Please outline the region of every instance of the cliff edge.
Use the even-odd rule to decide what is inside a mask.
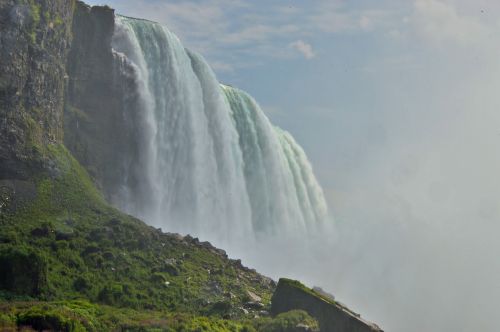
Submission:
[[[282,278],[279,281],[276,289],[272,297],[272,304],[271,311],[274,315],[294,309],[299,309],[307,312],[318,320],[321,332],[337,332],[341,331],[350,332],[383,332],[378,326],[362,319],[359,315],[337,302],[329,296],[309,288],[298,281]]]

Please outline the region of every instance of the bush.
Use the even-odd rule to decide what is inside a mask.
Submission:
[[[300,326],[300,325],[308,327],[310,331],[319,331],[319,327],[318,322],[304,311],[300,310],[294,310],[280,314],[273,318],[262,318],[253,322],[253,324],[257,331],[276,332],[292,332],[304,330]]]
[[[47,262],[45,257],[35,252],[33,249],[25,247],[17,247],[15,248],[9,247],[0,250],[0,288],[18,295],[22,295],[37,296],[47,289],[48,284],[47,277]]]
[[[103,326],[97,317],[100,310],[98,307],[85,301],[78,300],[69,302],[65,301],[59,302],[31,303],[22,303],[17,309],[15,305],[11,307],[11,311],[17,311],[15,322],[18,328],[29,327],[36,330],[43,331],[49,330],[54,331],[76,332],[85,331],[91,332],[109,330],[104,324]]]
[[[123,296],[123,286],[119,284],[113,284],[110,286],[106,286],[99,292],[98,299],[101,302],[105,304],[112,305],[119,303]]]
[[[73,283],[73,288],[78,291],[81,292],[83,292],[90,288],[91,285],[88,279],[82,276],[79,276]]]
[[[43,331],[45,330],[71,332],[86,331],[85,327],[79,322],[68,317],[63,316],[61,313],[54,311],[45,311],[38,308],[33,308],[33,309],[25,313],[20,314],[17,319],[17,326],[27,326],[31,327],[36,330]]]
[[[13,317],[4,313],[0,313],[0,329],[3,331],[16,331],[16,324],[15,317]]]

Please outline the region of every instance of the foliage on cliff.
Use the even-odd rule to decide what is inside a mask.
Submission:
[[[223,251],[189,236],[183,237],[177,234],[166,234],[108,206],[94,186],[86,172],[62,145],[48,145],[44,153],[49,169],[32,177],[34,193],[19,201],[14,191],[1,210],[0,219],[0,329],[14,331],[23,325],[37,330],[86,331],[121,330],[128,331],[303,331],[305,327],[314,329],[318,323],[304,312],[292,312],[279,315],[274,318],[257,316],[265,314],[274,286],[273,281],[243,267],[239,261],[230,260]],[[263,305],[249,301],[257,295],[262,298]]]
[[[262,298],[263,306],[268,306],[274,282],[241,265],[239,261],[228,259],[224,251],[191,237],[164,233],[147,225],[108,206],[94,186],[86,172],[62,145],[48,145],[45,152],[48,169],[34,176],[32,180],[34,192],[26,199],[20,201],[13,189],[10,199],[5,200],[0,216],[0,275],[0,297],[7,301],[63,301],[83,299],[95,303],[133,310],[150,310],[174,312],[181,312],[187,315],[205,315],[223,318],[241,318],[258,313],[259,305],[249,304],[248,290]]]
[[[259,318],[234,320],[222,319],[215,316],[196,316],[179,312],[142,311],[126,308],[120,308],[104,305],[98,305],[80,300],[78,301],[41,302],[21,302],[0,304],[0,328],[4,331],[16,331],[21,327],[23,331],[40,330],[71,331],[134,331],[141,332],[178,331],[193,332],[206,331],[229,332],[253,332],[257,331],[276,332],[311,332],[318,331],[318,323],[303,311],[292,311],[279,315],[275,318]]]

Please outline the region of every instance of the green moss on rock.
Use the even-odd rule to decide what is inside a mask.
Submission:
[[[19,246],[14,247],[9,247],[0,249],[0,288],[14,294],[20,295],[39,296],[48,288],[47,279],[47,261],[45,257],[30,248]]]
[[[27,291],[20,287],[15,294],[31,296],[43,300],[84,298],[90,301],[121,307],[140,309],[170,310],[196,314],[243,317],[247,290],[261,296],[264,307],[268,306],[274,286],[272,281],[243,266],[239,262],[228,259],[224,252],[194,238],[164,233],[110,207],[96,188],[87,173],[62,145],[52,144],[45,147],[45,157],[48,168],[35,176],[36,196],[33,200],[3,215],[0,221],[3,234],[9,234],[10,239],[0,242],[0,250],[8,251],[21,246],[29,252],[37,252],[44,259],[46,270],[43,280],[47,280],[46,287],[38,287],[41,291]],[[214,309],[214,303],[224,303],[228,306],[222,311]],[[247,309],[256,314],[256,309]],[[21,265],[28,265],[25,259]]]
[[[334,300],[306,286],[300,282],[301,281],[285,278],[280,278],[279,283],[283,286],[294,288],[295,288],[303,292],[311,295],[312,296],[317,297],[328,303],[335,304]]]
[[[362,319],[359,314],[357,314],[341,304],[334,301],[328,297],[307,287],[298,281],[284,278],[279,281],[272,298],[272,305],[271,310],[272,314],[276,315],[293,310],[303,310],[319,321],[321,331],[330,332],[345,331],[368,332],[383,332],[378,326]]]

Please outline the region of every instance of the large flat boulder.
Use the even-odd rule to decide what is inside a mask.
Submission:
[[[377,325],[364,320],[360,316],[343,305],[333,300],[331,296],[326,296],[316,291],[305,286],[297,281],[283,278],[279,280],[276,290],[273,294],[271,312],[274,315],[296,309],[305,311],[318,320],[321,332],[383,332]]]

